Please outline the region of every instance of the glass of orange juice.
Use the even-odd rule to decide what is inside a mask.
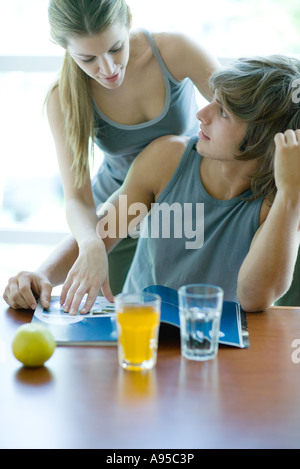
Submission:
[[[158,335],[160,322],[161,300],[160,296],[150,293],[144,292],[140,294],[132,294],[122,293],[115,297],[115,305],[118,334],[118,358],[120,366],[125,369],[139,371],[152,369],[156,365],[157,357]]]

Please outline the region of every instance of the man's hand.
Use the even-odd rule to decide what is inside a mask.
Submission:
[[[280,133],[275,136],[275,141],[276,147],[274,165],[274,173],[276,185],[278,190],[282,190],[294,197],[299,197],[300,185],[300,130],[292,131],[294,130],[287,130],[284,134]]]
[[[274,176],[278,192],[288,197],[288,200],[300,207],[300,130],[292,131],[294,130],[287,130],[284,134],[280,133],[275,136],[275,140],[276,148],[274,164]],[[299,223],[298,230],[300,230],[300,209],[299,212]]]

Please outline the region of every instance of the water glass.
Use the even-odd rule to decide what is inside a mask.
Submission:
[[[216,357],[218,352],[220,324],[223,302],[223,290],[218,286],[203,284],[184,285],[178,290],[180,319],[181,353],[186,359],[201,361],[212,359]]]

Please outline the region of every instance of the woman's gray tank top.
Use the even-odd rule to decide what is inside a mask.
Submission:
[[[196,117],[197,107],[194,84],[188,78],[179,83],[170,73],[164,63],[155,42],[150,33],[143,31],[151,46],[153,53],[161,68],[165,84],[166,94],[165,106],[161,114],[153,120],[137,125],[123,125],[115,122],[105,116],[93,100],[95,134],[95,143],[104,152],[104,160],[92,183],[93,192],[96,206],[100,203],[105,202],[110,195],[120,187],[124,180],[131,164],[136,157],[150,142],[164,135],[183,135],[192,136],[198,133],[199,127]]]
[[[201,157],[194,148],[198,138],[192,138],[189,143],[173,176],[159,197],[157,203],[143,222],[136,253],[124,286],[124,292],[140,291],[151,285],[162,285],[177,289],[184,284],[195,283],[208,283],[218,285],[224,289],[224,299],[230,301],[238,301],[236,294],[238,273],[242,263],[249,250],[252,239],[259,226],[259,218],[262,199],[249,202],[244,200],[253,194],[250,190],[230,200],[218,200],[208,194],[202,184],[200,174]],[[158,220],[157,214],[160,207],[161,215],[159,228],[152,220],[154,216]],[[170,230],[168,234],[168,223],[170,219]]]

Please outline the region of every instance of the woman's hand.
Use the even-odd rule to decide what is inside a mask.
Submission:
[[[88,313],[93,305],[101,289],[107,300],[113,302],[113,295],[110,288],[108,273],[108,261],[106,252],[102,241],[96,239],[82,245],[79,250],[79,256],[68,274],[62,289],[60,302],[64,305],[64,311],[71,315],[75,315],[85,294],[87,294],[87,298],[81,311],[82,315]]]
[[[39,298],[44,308],[48,308],[50,305],[52,285],[47,277],[43,273],[37,272],[22,271],[15,276],[10,278],[4,292],[3,297],[10,306],[15,309],[30,309],[35,310],[37,303],[36,298]]]

